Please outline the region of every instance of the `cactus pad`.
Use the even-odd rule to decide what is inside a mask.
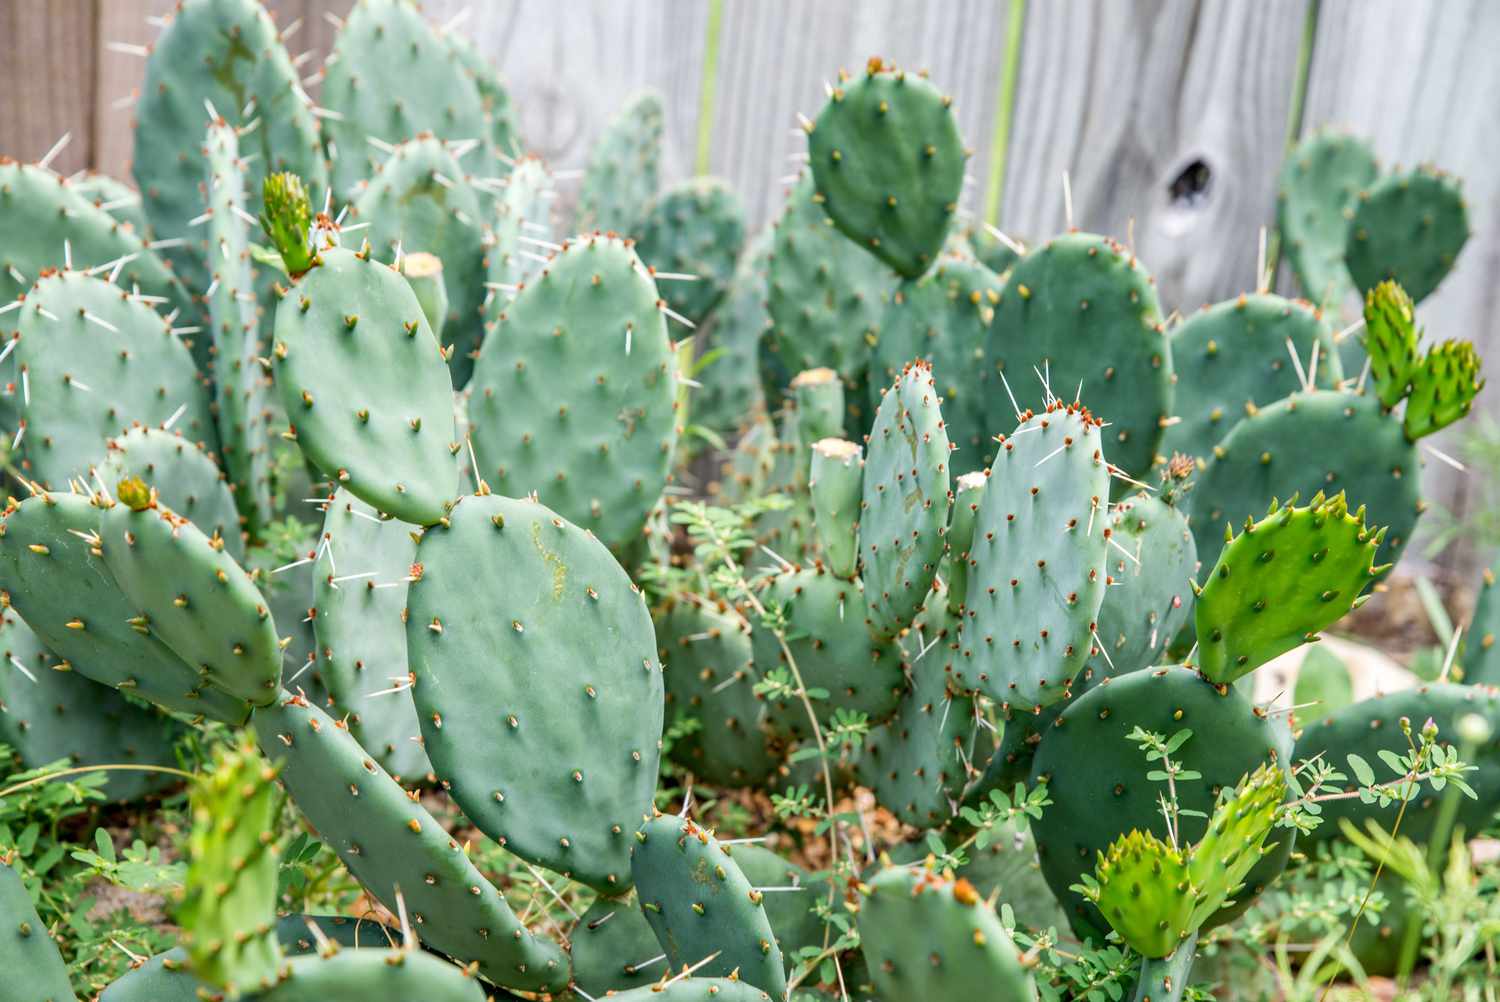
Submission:
[[[326,955],[308,955],[291,959],[285,966],[276,987],[257,996],[257,1002],[364,1002],[370,998],[420,999],[424,1002],[484,1002],[488,997],[481,982],[470,972],[431,955],[414,949],[383,949],[335,950]]]
[[[1394,408],[1410,392],[1413,378],[1420,365],[1419,354],[1420,330],[1416,327],[1413,301],[1397,283],[1387,280],[1368,291],[1365,298],[1363,343],[1370,362],[1370,374],[1377,398],[1386,409]]]
[[[637,250],[643,262],[654,271],[697,276],[695,281],[663,280],[662,293],[670,307],[696,324],[704,321],[723,297],[734,271],[745,237],[744,211],[738,198],[724,180],[700,177],[687,180],[660,193],[647,207],[639,225]]]
[[[1412,390],[1403,417],[1403,428],[1408,439],[1413,441],[1442,429],[1468,414],[1475,398],[1485,384],[1480,377],[1481,361],[1472,344],[1466,341],[1449,340],[1430,349],[1412,376]]]
[[[89,170],[69,178],[71,188],[96,207],[106,212],[117,221],[129,226],[135,234],[143,238],[148,234],[149,228],[146,222],[140,194],[126,183],[104,173]]]
[[[603,996],[607,991],[622,992],[656,982],[667,969],[660,945],[634,895],[627,899],[600,896],[580,918],[570,934],[574,984],[594,997]]]
[[[1459,660],[1462,665],[1462,678],[1465,683],[1493,686],[1500,682],[1500,625],[1500,591],[1496,587],[1496,575],[1493,569],[1487,567],[1482,573],[1470,622],[1465,633],[1464,646]]]
[[[1106,852],[1100,853],[1094,873],[1098,885],[1091,899],[1125,943],[1148,959],[1169,956],[1181,941],[1197,931],[1190,925],[1197,893],[1190,880],[1188,863],[1179,850],[1148,832],[1133,830],[1115,840]]]
[[[1111,675],[1126,673],[1153,666],[1190,618],[1194,601],[1192,588],[1197,570],[1196,548],[1184,514],[1154,497],[1143,493],[1116,504],[1110,519],[1112,545],[1106,555],[1107,585],[1098,615],[1096,652],[1075,684],[1076,688]]]
[[[1407,172],[1399,172],[1381,178],[1358,195],[1348,225],[1345,255],[1350,274],[1360,291],[1368,291],[1384,280],[1393,279],[1418,303],[1435,290],[1453,266],[1470,233],[1467,205],[1454,178],[1433,168],[1423,167]]]
[[[10,855],[0,855],[0,961],[7,973],[7,999],[16,1002],[77,1002],[69,983],[68,971],[52,935],[39,917],[18,871],[10,865]]]
[[[1345,212],[1352,211],[1359,193],[1375,181],[1380,171],[1372,151],[1359,139],[1318,131],[1302,141],[1285,160],[1280,173],[1277,198],[1278,224],[1287,257],[1307,298],[1322,306],[1335,309],[1355,291],[1344,258],[1349,223]]]
[[[577,230],[581,232],[596,230],[631,235],[636,232],[644,208],[658,192],[664,115],[663,99],[656,91],[647,90],[634,95],[610,121],[592,147],[579,192]]]
[[[859,445],[837,438],[825,438],[813,443],[809,477],[809,492],[814,515],[814,527],[830,570],[837,576],[848,578],[856,574],[858,559],[857,537],[862,491],[863,459]]]
[[[224,542],[225,552],[238,561],[244,558],[244,542],[235,501],[219,467],[208,453],[179,435],[153,428],[135,427],[109,441],[96,473],[106,486],[118,484],[123,479],[137,477],[158,488],[159,499],[165,506],[187,518],[208,536],[218,535]]]
[[[611,995],[612,1002],[774,1002],[773,997],[760,989],[735,978],[679,977],[659,983]]]

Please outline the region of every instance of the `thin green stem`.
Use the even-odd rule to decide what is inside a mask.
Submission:
[[[1308,83],[1320,12],[1321,0],[1308,0],[1307,5],[1288,115],[1284,146],[1285,154],[1289,155],[1296,145],[1302,132]],[[1278,267],[1281,238],[1279,231],[1273,231],[1267,243],[1266,272],[1264,276],[1257,276],[1257,283],[1265,281],[1268,288],[1274,291]]]
[[[723,8],[723,0],[709,0],[707,25],[705,35],[703,64],[701,73],[698,123],[695,165],[695,173],[701,176],[709,173],[715,102],[717,87],[718,65]]]
[[[195,778],[193,773],[171,767],[127,764],[105,764],[71,768],[37,777],[9,787],[0,791],[0,799],[27,788],[60,779],[69,776],[104,771],[125,771],[154,772],[178,776],[187,779]]]
[[[1026,4],[1026,0],[1008,0],[1008,11],[1006,45],[998,89],[992,133],[989,172],[986,187],[984,218],[990,225],[998,225],[1005,175],[1020,61]]]

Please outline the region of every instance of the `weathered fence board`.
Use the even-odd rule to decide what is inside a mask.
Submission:
[[[72,140],[51,165],[65,174],[95,163],[95,130],[96,106],[94,82],[98,44],[94,0],[58,0],[42,4],[11,0],[0,5],[0,37],[6,50],[0,72],[0,153],[28,160],[40,159],[63,134],[72,133]]]

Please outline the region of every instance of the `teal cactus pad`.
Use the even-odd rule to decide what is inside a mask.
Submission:
[[[689,977],[669,979],[666,983],[642,987],[619,993],[611,997],[612,1002],[774,1002],[772,996],[756,987],[734,978]]]
[[[331,180],[335,193],[351,199],[359,182],[373,175],[381,159],[381,146],[401,144],[427,131],[442,140],[485,142],[489,131],[483,100],[468,68],[450,55],[449,44],[424,18],[417,5],[404,0],[360,0],[346,16],[325,66],[321,102],[339,117],[329,117],[326,130],[333,166]]]
[[[260,747],[269,760],[282,763],[281,781],[299,810],[373,897],[395,912],[399,888],[414,928],[425,943],[464,963],[478,961],[481,975],[497,984],[520,990],[557,991],[568,981],[568,960],[556,945],[531,933],[518,920],[499,891],[479,872],[457,841],[359,746],[343,724],[300,698],[284,694],[275,704],[256,713],[253,720]]]
[[[203,254],[211,279],[205,291],[211,336],[199,341],[213,344],[212,362],[219,433],[225,466],[236,501],[252,535],[258,536],[273,518],[270,484],[271,456],[268,413],[271,384],[257,358],[265,353],[258,332],[258,308],[250,261],[247,198],[248,165],[240,156],[239,136],[221,119],[210,125],[205,143],[207,213]]]
[[[482,475],[499,491],[514,497],[536,492],[544,503],[615,548],[636,539],[665,484],[677,434],[675,364],[656,287],[627,242],[596,234],[565,246],[506,309],[475,365],[469,410],[473,443]]]
[[[1196,547],[1185,515],[1154,496],[1142,493],[1116,504],[1109,519],[1113,544],[1106,553],[1106,590],[1098,613],[1096,650],[1087,663],[1088,683],[1116,674],[1124,674],[1155,665],[1182,627],[1189,622],[1194,604],[1193,584],[1197,573]]]
[[[1496,587],[1496,575],[1494,569],[1486,568],[1482,573],[1470,622],[1465,633],[1463,650],[1459,660],[1462,667],[1462,679],[1465,683],[1491,686],[1500,684],[1500,626],[1500,591]]]
[[[61,665],[13,610],[0,616],[0,742],[10,747],[20,769],[36,769],[67,758],[75,765],[120,764],[176,767],[173,742],[184,731],[168,718],[134,704]],[[161,773],[110,771],[104,791],[111,801],[132,802],[165,786]]]
[[[142,236],[75,191],[64,179],[42,168],[0,158],[0,228],[8,235],[0,255],[0,305],[8,304],[35,283],[44,269],[71,267],[80,270],[104,267],[106,276],[118,266],[118,287],[162,298],[163,305],[188,325],[196,321],[199,307],[158,255],[143,242]],[[200,128],[194,142],[202,141]]]
[[[1355,291],[1344,258],[1349,223],[1346,213],[1352,210],[1359,193],[1375,181],[1380,171],[1372,151],[1359,139],[1327,132],[1316,132],[1302,141],[1288,156],[1280,172],[1277,197],[1278,225],[1287,257],[1307,298],[1323,306],[1335,309]]]
[[[514,110],[508,91],[498,71],[465,34],[463,29],[450,26],[443,35],[452,54],[472,80],[479,93],[488,125],[488,138],[492,153],[502,165],[511,157],[519,155],[521,147]]]
[[[859,445],[837,438],[824,438],[812,444],[809,474],[809,494],[814,515],[814,525],[827,566],[837,577],[851,578],[856,573],[858,564],[858,530],[862,497],[863,462]]]
[[[427,525],[439,519],[459,488],[450,450],[455,438],[451,380],[438,345],[406,280],[387,265],[340,248],[322,250],[320,261],[278,304],[273,355],[276,381],[299,444],[307,458],[366,503],[406,521]]]
[[[950,510],[950,521],[946,537],[947,553],[940,568],[940,575],[947,587],[949,610],[955,614],[967,603],[968,582],[973,560],[972,549],[979,508],[988,479],[985,473],[976,471],[959,476],[954,482],[954,495]]]
[[[445,348],[452,346],[452,381],[459,388],[466,383],[483,336],[485,281],[484,215],[479,197],[468,182],[464,169],[439,139],[427,135],[399,144],[359,190],[353,203],[355,220],[371,223],[366,236],[380,259],[394,259],[397,249],[435,254],[441,261],[449,308],[440,339]]]
[[[769,580],[760,598],[764,604],[782,606],[788,622],[788,646],[807,688],[826,690],[828,698],[811,701],[822,727],[828,728],[836,708],[866,714],[873,724],[889,719],[898,706],[905,682],[899,650],[893,644],[876,642],[869,633],[864,592],[859,580],[845,580],[820,567],[782,572]],[[774,732],[787,737],[811,736],[805,705],[797,696],[780,699],[767,696],[767,720]],[[759,629],[753,633],[756,671],[762,675],[785,665],[784,654],[771,633]]]
[[[829,905],[831,881],[827,876],[814,876],[761,844],[731,844],[726,848],[746,878],[762,895],[761,903],[785,959],[791,964],[797,951],[808,946],[822,949],[826,926],[818,914],[819,908]]]
[[[22,442],[30,477],[55,489],[66,490],[70,480],[86,478],[89,467],[103,458],[107,439],[124,431],[133,422],[154,426],[175,418],[171,427],[213,451],[217,445],[208,398],[190,354],[151,305],[103,279],[76,272],[62,272],[44,277],[27,295],[16,322],[21,336],[14,350],[19,371],[21,414],[27,425]]]
[[[1413,441],[1436,432],[1469,414],[1475,398],[1486,383],[1480,376],[1482,362],[1471,342],[1448,340],[1429,349],[1412,375],[1412,389],[1403,416],[1403,429],[1408,439]]]
[[[641,905],[674,972],[718,954],[697,971],[705,977],[729,976],[737,970],[739,979],[782,1000],[787,993],[782,953],[762,904],[764,895],[756,891],[729,853],[711,833],[685,817],[657,814],[637,831],[630,861]]]
[[[286,963],[276,986],[256,996],[256,1002],[363,1002],[372,998],[420,999],[424,1002],[484,1002],[488,997],[483,985],[473,974],[442,959],[414,949],[365,949],[333,952],[329,955],[307,955],[293,958]]]
[[[283,689],[304,694],[322,708],[331,708],[333,704],[315,656],[316,644],[313,623],[317,611],[314,605],[314,576],[318,542],[317,528],[288,517],[278,528],[277,545],[251,548],[246,566],[265,599],[281,634],[284,652]]]
[[[491,219],[485,259],[488,294],[485,300],[485,322],[493,323],[522,286],[533,278],[545,260],[540,252],[554,236],[554,201],[557,195],[555,178],[542,160],[528,155],[517,160],[494,199],[496,203]]]
[[[140,194],[126,183],[104,173],[93,171],[85,171],[68,179],[72,190],[119,222],[128,226],[143,239],[148,235],[149,228],[146,222]]]
[[[1053,802],[1033,825],[1045,877],[1067,913],[1076,933],[1100,941],[1109,928],[1096,908],[1070,888],[1094,868],[1096,856],[1116,838],[1136,828],[1166,840],[1168,833],[1156,799],[1165,785],[1147,780],[1147,772],[1159,768],[1127,736],[1136,726],[1169,739],[1184,729],[1193,731],[1173,759],[1202,774],[1202,780],[1178,786],[1181,809],[1204,812],[1204,816],[1181,816],[1179,838],[1183,844],[1195,843],[1204,833],[1217,790],[1231,788],[1264,761],[1288,768],[1293,744],[1285,722],[1269,718],[1232,687],[1211,685],[1190,669],[1174,665],[1112,677],[1070,702],[1043,736],[1033,764],[1032,782],[1045,781]],[[1233,905],[1211,916],[1208,926],[1225,922],[1240,914],[1284,866],[1291,847],[1290,833],[1278,839],[1278,851],[1262,859],[1247,879],[1246,888]],[[1078,769],[1080,761],[1095,763],[1093,768]]]
[[[1172,358],[1153,279],[1125,246],[1103,237],[1085,233],[1067,233],[1032,250],[1013,267],[996,311],[991,358],[1014,392],[1034,391],[1038,374],[1049,379],[1051,391],[1061,400],[1083,399],[1107,423],[1103,445],[1112,464],[1138,478],[1154,463],[1165,419],[1173,413]],[[1004,390],[987,394],[993,410],[989,423],[993,431],[1006,427],[1013,418],[1013,405]]]
[[[318,125],[294,67],[265,6],[253,0],[188,0],[177,7],[151,51],[135,114],[134,179],[144,198],[144,210],[155,237],[183,241],[167,252],[179,277],[195,293],[208,289],[212,267],[199,251],[200,234],[191,224],[203,210],[201,187],[207,174],[204,129],[210,118],[206,104],[237,128],[259,123],[245,137],[247,207],[252,216],[260,211],[261,179],[276,171],[294,171],[321,196],[328,183]],[[201,339],[195,347],[200,363],[208,362],[208,338]]]
[[[422,735],[435,770],[471,821],[510,851],[597,889],[617,892],[629,886],[628,851],[635,819],[650,807],[656,786],[663,713],[663,680],[652,627],[642,594],[599,541],[537,502],[483,494],[460,500],[444,525],[427,530],[417,550],[422,576],[412,583],[408,600],[407,644]]]
[[[1273,499],[1343,492],[1351,504],[1366,507],[1371,522],[1388,527],[1376,563],[1394,564],[1409,541],[1424,504],[1420,497],[1420,458],[1415,446],[1407,440],[1398,418],[1387,415],[1375,397],[1321,390],[1289,396],[1242,420],[1215,449],[1215,455],[1189,495],[1192,525],[1201,566],[1211,568],[1217,561],[1227,527],[1239,527],[1247,518],[1260,516]]]
[[[816,200],[812,175],[805,173],[788,194],[786,207],[774,225],[767,268],[768,284],[767,304],[772,324],[770,336],[761,341],[760,370],[767,404],[773,411],[780,406],[790,377],[800,371],[820,366],[832,368],[846,380],[851,413],[846,419],[846,429],[854,439],[862,435],[872,420],[856,390],[865,391],[871,345],[876,339],[887,299],[897,279],[878,259],[840,235]]]
[[[864,75],[852,79],[843,73],[808,133],[808,152],[819,199],[831,220],[850,240],[867,249],[903,276],[914,279],[936,260],[952,226],[962,191],[967,157],[950,99],[924,77],[904,71],[871,58]]]
[[[1463,777],[1479,798],[1457,795],[1457,810],[1452,823],[1472,834],[1484,829],[1500,806],[1500,691],[1481,685],[1434,683],[1369,698],[1311,720],[1300,734],[1295,747],[1296,762],[1317,756],[1347,776],[1346,789],[1355,789],[1356,780],[1347,760],[1350,753],[1359,755],[1375,770],[1378,783],[1400,778],[1380,760],[1383,750],[1405,756],[1411,747],[1399,724],[1403,716],[1410,721],[1413,742],[1429,717],[1438,726],[1437,742],[1462,749],[1462,720],[1473,713],[1487,724],[1488,736],[1461,760],[1479,768]],[[1389,831],[1401,806],[1399,799],[1383,806],[1353,797],[1321,803],[1322,823],[1304,838],[1308,852],[1316,844],[1342,838],[1341,822],[1346,819],[1362,830],[1367,820],[1373,820]],[[1439,807],[1446,794],[1424,783],[1418,796],[1406,805],[1399,833],[1422,846],[1440,831]]]
[[[661,279],[662,294],[671,308],[696,324],[703,322],[724,296],[745,239],[745,219],[740,200],[725,181],[715,178],[695,177],[662,191],[646,208],[637,229],[637,250],[643,262],[655,272],[698,276],[695,281]]]
[[[1337,388],[1344,375],[1332,333],[1319,311],[1305,303],[1266,293],[1254,293],[1203,308],[1171,332],[1172,362],[1177,377],[1173,406],[1177,422],[1166,429],[1159,449],[1166,456],[1181,453],[1195,458],[1202,464],[1212,457],[1213,449],[1242,417],[1305,387],[1309,377],[1322,389]]]
[[[39,917],[18,871],[10,865],[8,857],[0,857],[0,926],[0,961],[7,973],[7,998],[19,1002],[77,1002],[70,985],[67,968],[52,935]]]
[[[705,783],[743,786],[757,785],[769,777],[780,763],[770,750],[763,724],[764,705],[753,689],[757,679],[749,625],[731,612],[712,607],[708,599],[696,601],[687,597],[674,600],[654,616],[658,653],[664,670],[667,727],[688,717],[698,720],[699,729],[674,739],[671,757]]]
[[[705,334],[707,348],[705,353],[718,352],[695,377],[704,385],[694,393],[693,422],[720,431],[739,430],[766,406],[757,367],[761,340],[769,335],[771,322],[767,304],[768,288],[767,273],[771,230],[766,228],[747,243],[723,299],[715,311],[713,324]]]
[[[1431,167],[1420,167],[1408,172],[1397,172],[1381,178],[1357,195],[1348,224],[1345,252],[1349,272],[1359,290],[1365,292],[1388,278],[1397,281],[1414,300],[1419,302],[1433,292],[1452,269],[1470,234],[1467,205],[1455,178]]]
[[[218,535],[223,541],[225,552],[236,560],[243,560],[245,548],[236,505],[223,473],[211,455],[181,435],[155,428],[135,427],[109,440],[96,468],[98,478],[111,490],[124,478],[137,477],[156,487],[161,501],[165,506],[187,518],[208,536]]]
[[[1098,611],[1104,597],[1110,529],[1107,508],[1110,472],[1101,450],[1099,421],[1082,408],[1053,402],[1043,413],[1030,414],[999,448],[977,516],[972,547],[967,602],[969,613],[950,664],[954,684],[962,690],[983,692],[1000,703],[1024,708],[1043,707],[1066,697],[1069,685],[1093,649]]]
[[[429,771],[411,693],[400,688],[409,676],[405,618],[410,580],[416,574],[417,546],[413,526],[393,518],[384,517],[342,489],[327,506],[310,603],[317,612],[312,623],[316,638],[318,669],[338,715],[346,719],[351,734],[391,775],[414,778]]]
[[[872,407],[878,408],[880,397],[908,362],[918,358],[929,361],[942,406],[948,438],[956,447],[955,463],[979,469],[991,461],[995,447],[993,436],[1004,424],[992,427],[995,415],[991,395],[1005,395],[991,358],[991,330],[1004,281],[979,262],[946,258],[924,276],[902,283],[891,295],[871,358]]]
[[[593,997],[604,996],[606,992],[624,992],[659,981],[668,968],[660,944],[633,894],[627,899],[600,896],[580,918],[570,934],[574,984]]]
[[[1240,534],[1225,544],[1199,592],[1194,614],[1199,651],[1199,666],[1205,677],[1219,684],[1231,683],[1271,659],[1298,646],[1343,617],[1373,583],[1380,570],[1372,565],[1381,540],[1381,531],[1365,524],[1363,508],[1351,514],[1343,494],[1326,499],[1319,493],[1304,507],[1272,505],[1264,519],[1246,525]]]
[[[102,684],[130,692],[172,711],[241,725],[251,712],[248,703],[206,683],[198,670],[185,663],[155,637],[130,625],[137,611],[117,587],[100,554],[99,511],[85,496],[52,493],[30,498],[7,512],[0,537],[0,582],[9,603],[48,648],[80,674]]]
[[[138,617],[133,617],[189,665],[202,669],[206,680],[234,696],[259,706],[272,702],[278,692],[283,656],[275,624],[265,600],[243,568],[226,551],[221,541],[207,535],[186,518],[159,504],[154,495],[141,511],[121,501],[103,510],[98,518],[103,562]]]
[[[872,632],[878,637],[890,637],[907,627],[925,602],[943,555],[950,502],[950,443],[939,405],[940,400],[931,365],[918,359],[909,363],[881,401],[868,441],[859,525],[859,552]]]
[[[888,866],[861,888],[863,892],[857,917],[862,946],[880,996],[893,999],[985,998],[1003,1002],[1024,1002],[1034,997],[1035,989],[1020,961],[1020,954],[996,913],[981,900],[976,889],[965,879],[956,880],[918,866]]]
[[[607,124],[592,146],[579,192],[577,231],[584,232],[596,230],[634,236],[645,207],[658,192],[664,116],[663,97],[655,91],[645,90],[631,97]]]

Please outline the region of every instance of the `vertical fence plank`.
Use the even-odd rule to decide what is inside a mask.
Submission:
[[[55,0],[45,3],[16,2],[0,4],[0,38],[5,39],[5,58],[0,63],[0,153],[28,162],[42,157],[63,134],[71,133],[71,141],[51,165],[62,173],[70,173],[90,164],[94,153],[92,131],[95,109],[92,83],[95,70],[95,5],[93,0]]]

